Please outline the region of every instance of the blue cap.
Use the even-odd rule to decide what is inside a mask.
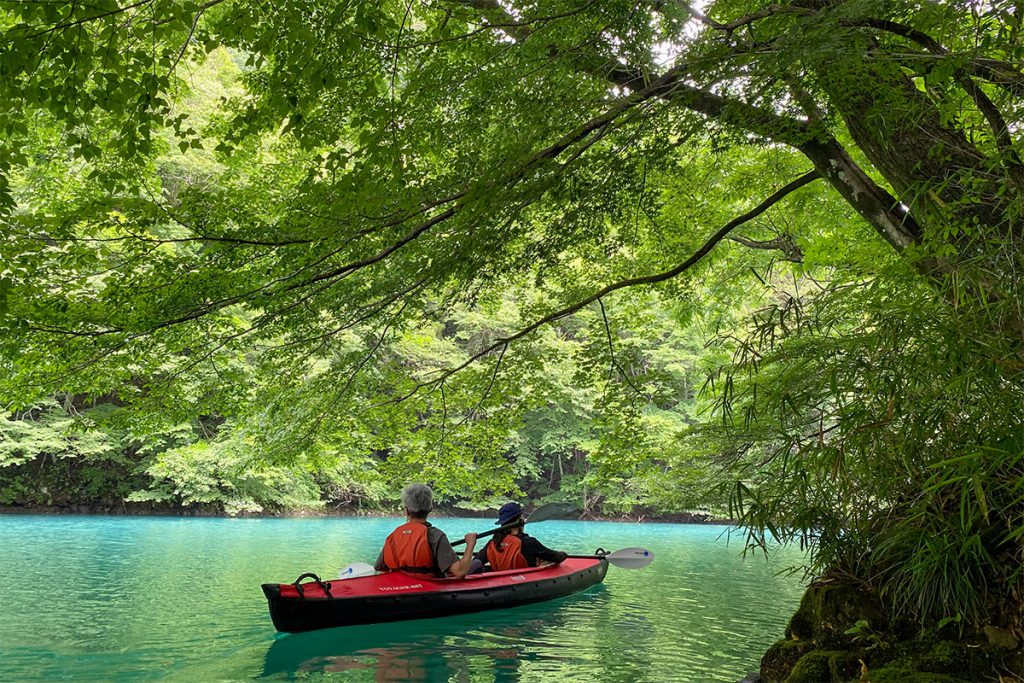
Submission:
[[[495,524],[500,525],[504,525],[512,522],[522,515],[522,508],[517,502],[510,502],[503,505],[499,511],[498,520]]]

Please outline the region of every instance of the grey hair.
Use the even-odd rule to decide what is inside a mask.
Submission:
[[[407,512],[411,515],[418,517],[425,517],[432,509],[432,502],[433,494],[431,489],[427,485],[419,483],[412,483],[405,487],[401,494],[401,498]]]

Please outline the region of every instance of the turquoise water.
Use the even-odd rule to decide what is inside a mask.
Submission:
[[[605,584],[557,601],[488,613],[288,635],[274,633],[259,583],[291,581],[302,572],[315,571],[327,579],[350,561],[373,561],[384,537],[399,521],[392,519],[218,519],[15,516],[0,517],[0,681],[175,681],[293,680],[326,681],[735,681],[757,666],[761,654],[781,633],[801,594],[799,580],[775,574],[800,558],[795,551],[771,560],[740,557],[738,538],[726,539],[725,527],[554,521],[538,524],[532,533],[550,546],[577,552],[641,545],[654,551],[655,563],[642,570],[609,569]],[[435,523],[452,537],[489,527],[479,520],[439,519]]]

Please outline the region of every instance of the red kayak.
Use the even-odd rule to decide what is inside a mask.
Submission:
[[[273,622],[278,631],[299,632],[325,628],[434,617],[510,607],[562,597],[585,589],[603,581],[610,563],[603,558],[570,558],[558,565],[479,574],[460,579],[449,578],[439,579],[427,575],[397,571],[365,577],[323,582],[314,574],[305,574],[291,584],[262,584]]]

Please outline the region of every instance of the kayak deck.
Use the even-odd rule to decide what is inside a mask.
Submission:
[[[602,582],[609,564],[603,559],[569,558],[557,566],[476,574],[463,579],[447,578],[397,571],[367,577],[300,584],[263,584],[262,588],[267,598],[273,622],[278,631],[299,632],[323,628],[435,617],[516,606],[566,596]]]

